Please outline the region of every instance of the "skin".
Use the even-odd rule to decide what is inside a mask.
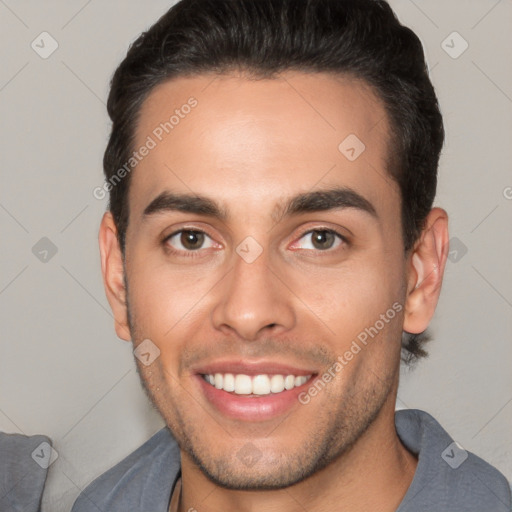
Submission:
[[[400,219],[400,192],[385,170],[389,127],[383,104],[364,83],[345,77],[287,72],[276,79],[254,81],[243,75],[205,75],[175,79],[157,87],[143,104],[137,131],[137,148],[153,130],[192,95],[199,101],[197,107],[136,166],[129,191],[129,221],[124,264],[111,213],[103,215],[99,237],[104,282],[119,337],[137,345],[147,337],[160,349],[160,356],[148,367],[137,361],[142,383],[180,445],[182,461],[182,492],[178,510],[219,511],[319,511],[328,509],[395,511],[412,481],[418,460],[401,443],[394,428],[394,412],[399,376],[401,330],[417,333],[426,329],[437,305],[447,253],[448,232],[446,211],[436,207],[430,211],[424,231],[410,252],[404,252]],[[322,372],[346,351],[358,334],[373,324],[396,302],[404,307],[307,405],[295,404],[288,414],[267,421],[243,421],[226,418],[206,400],[193,376],[196,365],[223,357],[272,360]],[[375,209],[377,217],[356,208],[340,208],[283,216],[283,204],[296,194],[345,186],[367,199]],[[206,196],[226,211],[226,219],[171,210],[143,217],[145,207],[164,190]],[[163,242],[165,237],[185,227],[206,232],[204,248],[187,250],[178,237]],[[337,148],[348,134],[356,134],[367,148],[355,161],[349,161]],[[308,230],[334,229],[347,238],[348,244],[335,237],[332,247],[316,246]],[[254,238],[264,251],[249,264],[235,250],[248,235]],[[248,443],[260,456],[254,464],[246,465],[237,454]]]

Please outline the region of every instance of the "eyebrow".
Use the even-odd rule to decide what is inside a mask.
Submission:
[[[143,219],[153,215],[170,211],[176,211],[214,217],[223,220],[227,219],[227,212],[218,206],[213,200],[199,195],[185,194],[178,194],[167,191],[164,191],[153,200],[145,209],[143,213]]]
[[[370,201],[350,188],[333,188],[331,189],[313,191],[296,195],[284,203],[276,205],[272,217],[278,221],[290,216],[305,213],[350,208],[365,212],[378,220],[377,211]],[[225,222],[228,217],[227,211],[211,199],[200,195],[173,193],[169,191],[165,191],[160,194],[144,209],[143,218],[145,219],[156,214],[172,211],[176,211],[213,217]]]
[[[377,219],[378,217],[377,211],[370,201],[360,194],[349,188],[336,188],[332,189],[314,191],[295,196],[286,204],[284,209],[278,207],[276,211],[283,211],[277,215],[283,217],[302,213],[349,208],[356,209],[367,213]]]

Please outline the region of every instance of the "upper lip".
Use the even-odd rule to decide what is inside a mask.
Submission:
[[[237,374],[243,374],[251,376],[266,374],[290,375],[299,376],[308,376],[316,373],[313,369],[301,368],[287,364],[279,363],[275,361],[264,361],[260,360],[256,361],[240,360],[225,360],[221,361],[216,361],[195,367],[193,371],[198,374],[209,375],[217,373],[226,374],[226,373]]]

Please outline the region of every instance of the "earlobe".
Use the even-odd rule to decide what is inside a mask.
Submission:
[[[124,278],[124,270],[122,253],[117,237],[117,228],[111,213],[106,211],[102,219],[99,232],[99,244],[101,260],[101,268],[106,295],[114,316],[115,328],[118,337],[127,341],[131,341],[127,315],[126,292]]]
[[[412,251],[408,263],[408,287],[405,308],[404,324],[403,329],[410,333],[422,333],[427,327],[434,314],[440,293],[448,251],[448,215],[442,208],[433,208],[427,217],[425,227],[420,237]]]

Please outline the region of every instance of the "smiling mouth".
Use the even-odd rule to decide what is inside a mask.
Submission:
[[[297,376],[290,374],[286,375],[278,374],[263,374],[251,376],[245,374],[219,373],[213,374],[201,374],[201,377],[208,383],[217,389],[238,395],[251,396],[263,396],[273,394],[278,394],[302,386],[312,378],[314,374]]]

